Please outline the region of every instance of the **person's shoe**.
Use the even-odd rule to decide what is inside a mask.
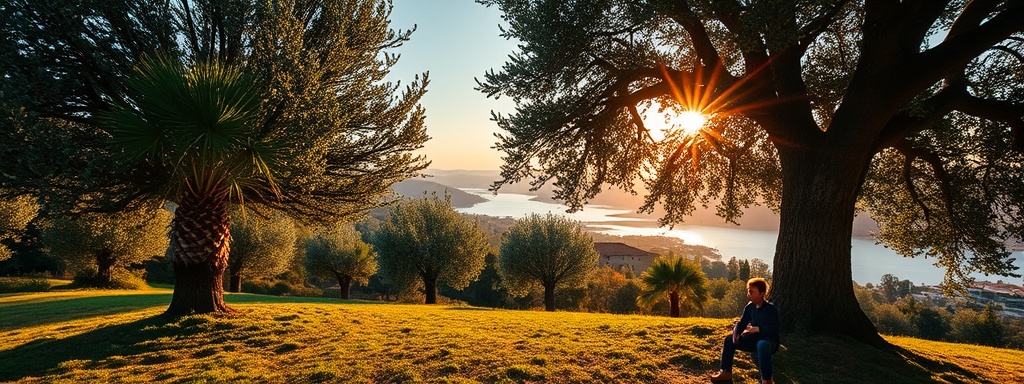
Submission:
[[[713,383],[723,382],[727,382],[732,383],[732,377],[731,372],[720,370],[710,375],[710,378]]]

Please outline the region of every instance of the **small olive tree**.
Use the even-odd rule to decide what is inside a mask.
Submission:
[[[353,282],[363,285],[367,285],[369,277],[375,274],[378,268],[374,253],[370,245],[363,241],[360,233],[349,225],[340,225],[333,228],[319,232],[305,242],[305,253],[304,266],[311,276],[326,278],[331,277],[336,278],[340,288],[340,298],[345,299],[350,299],[350,287]]]
[[[517,221],[502,237],[499,264],[499,272],[506,287],[513,296],[523,296],[538,284],[544,288],[545,310],[555,311],[555,288],[585,287],[591,273],[597,266],[599,256],[595,249],[591,236],[583,231],[579,223],[564,217],[550,214],[541,216],[533,214]]]
[[[233,210],[231,216],[232,223],[230,230],[231,238],[230,255],[228,260],[229,292],[240,292],[242,279],[268,278],[279,275],[287,271],[296,252],[297,229],[294,222],[281,212],[275,211],[265,216],[261,216],[251,213],[245,214],[240,210]]]
[[[31,221],[36,217],[39,207],[35,199],[29,195],[19,195],[21,196],[6,197],[0,198],[0,261],[10,258],[12,254],[11,250],[3,242],[16,239]]]
[[[426,304],[436,304],[438,283],[459,290],[466,288],[479,274],[485,265],[485,257],[491,248],[485,234],[478,224],[469,220],[454,210],[448,197],[442,200],[434,196],[429,198],[408,200],[392,208],[387,218],[382,221],[378,230],[372,237],[372,242],[377,250],[381,273],[386,280],[405,289],[422,286]]]
[[[42,240],[52,254],[64,261],[72,272],[86,270],[94,264],[97,270],[94,282],[99,286],[110,286],[115,269],[126,269],[130,266],[165,254],[169,241],[167,234],[173,215],[170,211],[156,205],[148,205],[140,208],[110,213],[83,213],[73,216],[48,219],[42,225]]]

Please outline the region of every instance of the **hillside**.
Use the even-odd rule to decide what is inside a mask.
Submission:
[[[440,197],[444,196],[446,192],[450,195],[453,207],[458,208],[466,208],[485,201],[482,197],[465,192],[457,188],[422,179],[407,179],[393,185],[392,188],[396,193],[405,197],[418,198],[422,197],[426,193],[427,195],[434,194]]]
[[[170,299],[167,289],[136,292],[86,291],[0,296],[0,381],[37,382],[260,382],[283,383],[360,382],[524,383],[529,382],[576,383],[601,382],[652,383],[703,382],[703,375],[717,365],[719,343],[731,320],[498,310],[470,307],[387,304],[314,298],[284,298],[235,293],[226,297],[238,313],[227,316],[195,315],[172,320],[157,317]],[[898,348],[887,352],[832,338],[786,340],[775,358],[778,383],[861,382],[915,383],[920,382],[1024,382],[1024,352],[1020,351],[890,337]],[[754,383],[756,374],[747,354],[739,354],[736,371],[737,382]]]

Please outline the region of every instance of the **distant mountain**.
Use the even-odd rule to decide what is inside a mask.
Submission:
[[[743,216],[738,219],[739,226],[728,222],[716,215],[715,202],[711,202],[707,208],[698,206],[682,224],[739,228],[754,230],[777,231],[779,227],[779,216],[764,206],[752,206],[745,210]],[[457,188],[488,189],[495,180],[500,180],[500,172],[496,170],[427,170],[428,179],[440,184]],[[608,187],[587,204],[637,211],[644,203],[645,190],[642,185],[636,185],[637,194],[632,194],[617,188]],[[553,188],[550,182],[537,191],[531,191],[527,180],[516,184],[508,184],[501,187],[500,192],[533,195],[535,200],[552,203],[562,203],[553,198]],[[878,230],[877,224],[867,215],[861,214],[854,219],[853,237],[869,237],[870,233]],[[660,218],[666,213],[659,204],[651,214],[629,213],[620,216],[627,217]]]
[[[465,192],[457,188],[421,179],[407,179],[393,185],[392,189],[401,196],[412,198],[422,198],[425,194],[429,195],[435,192],[438,197],[443,197],[446,192],[451,196],[452,205],[456,208],[466,208],[488,200],[478,196]]]

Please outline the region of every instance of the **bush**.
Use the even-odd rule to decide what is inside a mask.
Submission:
[[[149,288],[144,277],[146,272],[143,269],[134,271],[125,269],[115,268],[112,272],[111,277],[111,281],[108,283],[101,282],[98,278],[96,268],[90,267],[79,271],[73,278],[72,287],[82,287],[129,290],[137,290]]]
[[[280,296],[293,296],[318,297],[323,295],[323,291],[317,288],[308,287],[283,281],[275,280],[251,280],[242,282],[241,291],[247,293]]]
[[[874,322],[879,333],[891,335],[914,336],[917,334],[917,329],[908,316],[895,305],[891,304],[880,304],[875,307],[874,314]]]
[[[50,285],[47,280],[39,278],[20,278],[0,277],[0,294],[5,293],[38,292],[44,292],[49,291]]]

